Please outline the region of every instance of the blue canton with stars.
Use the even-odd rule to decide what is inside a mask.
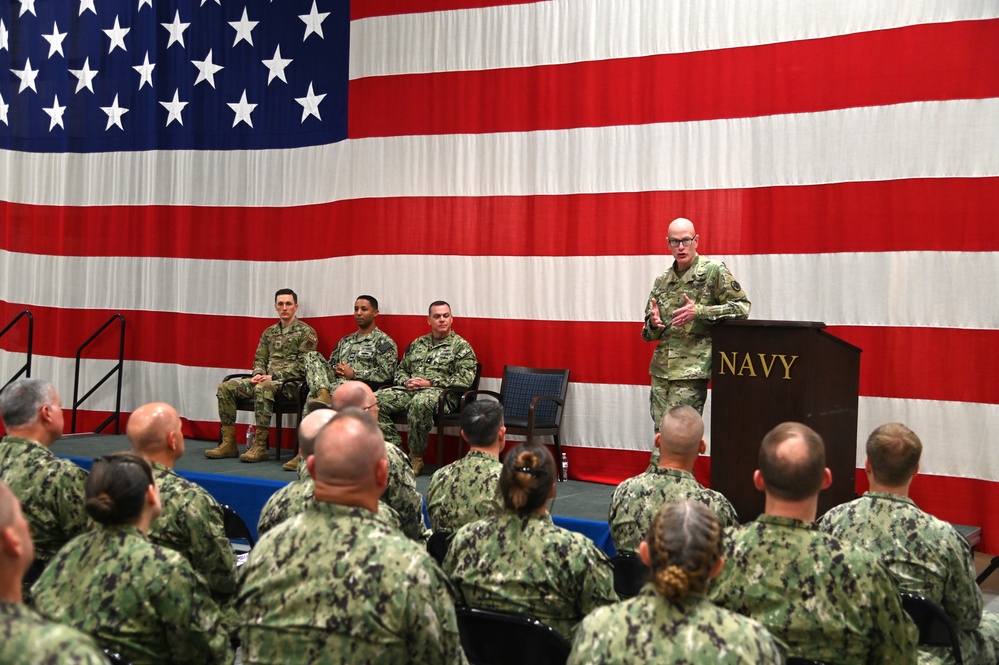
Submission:
[[[0,148],[28,152],[104,152],[183,149],[210,150],[291,148],[326,144],[346,139],[350,20],[349,0],[14,0],[0,3]]]

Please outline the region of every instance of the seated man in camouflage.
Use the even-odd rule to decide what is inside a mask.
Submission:
[[[304,355],[317,348],[317,334],[313,328],[297,319],[298,302],[296,293],[290,289],[281,289],[275,293],[275,308],[279,317],[279,322],[267,328],[262,335],[256,351],[251,379],[231,379],[219,385],[217,395],[222,434],[222,442],[219,447],[205,451],[205,456],[210,459],[239,457],[242,462],[259,462],[268,459],[268,435],[277,391],[281,380],[304,377]],[[252,397],[255,405],[255,437],[251,449],[240,455],[235,441],[236,399]]]
[[[506,429],[503,425],[503,409],[500,403],[489,400],[478,400],[467,405],[461,412],[461,438],[468,442],[470,449],[466,456],[437,470],[431,478],[427,493],[427,508],[432,530],[452,533],[464,525],[501,511],[503,505],[498,493],[498,481],[503,468],[498,456],[504,448]]]
[[[865,468],[871,489],[860,498],[833,508],[818,521],[819,527],[836,538],[853,543],[878,559],[892,572],[899,590],[921,594],[942,607],[958,629],[962,655],[965,663],[996,663],[999,649],[999,615],[983,611],[983,597],[975,578],[974,558],[967,541],[952,525],[920,510],[908,495],[910,485],[918,470],[923,445],[917,435],[901,423],[889,423],[876,428],[867,439]],[[920,656],[945,662],[947,650],[929,647]]]
[[[817,529],[814,524],[819,493],[832,483],[832,474],[825,464],[824,444],[820,436],[806,425],[791,422],[778,425],[764,437],[754,478],[755,488],[766,493],[765,512],[752,522],[726,530],[725,565],[711,589],[709,598],[722,607],[756,619],[787,646],[789,656],[844,665],[872,663],[916,663],[917,630],[901,606],[900,597],[887,569],[864,552]]]
[[[705,452],[707,443],[703,440],[704,424],[699,413],[691,406],[681,404],[664,413],[659,431],[655,437],[655,447],[661,451],[658,467],[622,482],[613,493],[609,514],[609,527],[617,551],[636,552],[648,533],[653,519],[660,509],[670,503],[690,499],[703,503],[714,512],[723,528],[738,525],[738,517],[732,504],[720,493],[703,487],[694,477],[692,472],[698,455]]]
[[[354,304],[354,317],[358,330],[340,339],[327,361],[316,351],[307,353],[304,359],[306,378],[309,390],[306,412],[323,405],[332,406],[331,392],[339,385],[350,380],[362,381],[375,388],[391,382],[398,362],[398,351],[396,343],[385,333],[377,327],[378,301],[371,295],[359,295]],[[293,459],[283,465],[284,469],[292,471],[298,468],[300,458],[297,454]]]
[[[452,330],[453,321],[449,304],[443,301],[434,301],[429,308],[428,324],[431,328],[431,333],[414,340],[407,349],[395,374],[394,386],[376,391],[379,408],[379,424],[388,442],[401,446],[402,440],[392,421],[392,415],[403,411],[407,412],[408,442],[414,474],[419,475],[424,465],[424,454],[437,410],[441,390],[448,387],[470,387],[475,377],[477,360],[471,345]],[[451,411],[458,406],[459,395],[455,394],[448,397],[447,410]]]

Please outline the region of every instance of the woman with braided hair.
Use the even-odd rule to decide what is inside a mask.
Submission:
[[[554,497],[556,472],[553,459],[546,447],[525,442],[511,450],[505,460],[497,487],[505,509],[500,513],[466,525],[456,532],[443,564],[444,569],[457,587],[459,600],[469,606],[530,616],[547,624],[568,640],[581,619],[593,609],[619,600],[613,588],[613,570],[608,558],[591,540],[582,535],[556,526],[547,511],[547,502]]]
[[[648,662],[663,663],[783,663],[783,655],[769,632],[758,622],[715,606],[705,597],[709,581],[722,569],[722,529],[714,513],[701,503],[690,500],[666,505],[654,518],[647,538],[639,545],[639,555],[650,569],[650,579],[638,596],[616,605],[595,610],[584,619],[576,634],[569,665]]]

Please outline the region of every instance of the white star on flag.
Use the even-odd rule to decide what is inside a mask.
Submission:
[[[276,48],[273,59],[261,61],[269,69],[268,80],[268,84],[277,77],[286,84],[287,82],[284,71],[287,66],[294,60],[290,59],[285,59],[281,57],[280,50],[280,44]]]
[[[111,41],[108,53],[110,54],[116,47],[120,47],[122,50],[127,52],[124,42],[124,38],[130,30],[130,28],[122,28],[120,25],[118,16],[116,16],[114,26],[112,29],[107,29],[102,31],[110,38]]]
[[[57,125],[65,129],[65,125],[63,123],[63,115],[66,109],[66,106],[60,106],[59,103],[58,97],[56,94],[54,97],[53,105],[47,108],[43,107],[43,111],[50,116],[50,124],[49,129],[50,133]]]
[[[8,113],[9,105],[5,101],[1,93],[0,96],[0,122],[3,122],[4,124],[8,124]]]
[[[152,79],[152,73],[156,65],[149,62],[148,50],[145,55],[143,65],[133,66],[133,67],[140,75],[140,80],[138,88],[141,90],[144,84],[148,83],[150,87],[154,87]]]
[[[245,88],[239,103],[228,103],[228,106],[235,112],[235,116],[232,127],[235,127],[239,122],[244,122],[252,128],[253,127],[250,115],[258,104],[249,104],[247,100]]]
[[[203,81],[207,81],[215,89],[214,74],[223,69],[223,66],[215,65],[212,61],[212,50],[210,49],[204,61],[191,61],[198,68],[199,72],[198,76],[194,84],[195,85]]]
[[[121,123],[121,117],[130,110],[118,106],[118,95],[116,95],[114,99],[111,107],[100,107],[102,111],[108,115],[108,120],[105,132],[110,129],[113,124],[120,129],[124,130],[124,129]]]
[[[244,40],[252,46],[253,42],[251,33],[253,29],[260,22],[256,21],[248,21],[247,9],[244,7],[243,13],[240,21],[232,22],[227,23],[236,30],[236,35],[233,44],[234,48],[239,42]]]
[[[329,16],[330,12],[319,13],[317,10],[316,0],[314,0],[310,14],[298,16],[306,24],[306,28],[303,40],[304,41],[313,33],[317,34],[320,38],[324,38],[322,27],[323,21]]]
[[[137,10],[141,10],[141,9],[144,5],[148,5],[152,10],[152,0],[139,0]]]
[[[0,50],[9,50],[9,44],[8,37],[9,33],[2,19],[0,19]]]
[[[33,15],[37,16],[34,5],[35,0],[21,0],[21,7],[19,17],[24,15],[25,13],[29,12]]]
[[[63,51],[62,44],[68,33],[59,33],[57,23],[53,22],[53,32],[48,35],[43,34],[42,36],[50,45],[48,57],[51,58],[56,53],[65,57],[65,53]]]
[[[78,83],[76,87],[75,93],[79,93],[82,89],[86,88],[90,90],[90,92],[94,93],[94,89],[92,83],[94,77],[98,74],[98,70],[91,70],[89,67],[89,57],[86,59],[82,69],[78,70],[69,70],[70,73],[78,78]]]
[[[37,89],[35,86],[35,80],[38,74],[38,70],[31,70],[30,59],[29,57],[26,61],[25,68],[22,70],[17,70],[11,69],[10,71],[14,74],[22,81],[18,92],[20,93],[29,88],[37,93]]]
[[[81,0],[80,4],[79,15],[82,16],[83,12],[88,9],[97,16],[96,8],[94,4],[94,0]]]
[[[185,47],[183,33],[190,25],[190,23],[181,23],[179,15],[179,10],[176,10],[173,23],[161,23],[161,26],[165,28],[170,34],[166,49],[178,42],[182,47]]]
[[[183,102],[179,100],[179,90],[175,88],[175,92],[172,100],[165,102],[159,102],[168,112],[168,117],[165,125],[168,126],[174,121],[178,122],[178,124],[183,125],[182,112],[184,108],[188,105],[188,102]]]
[[[310,81],[307,96],[302,98],[297,98],[294,100],[303,107],[301,122],[304,123],[307,117],[313,116],[321,121],[322,119],[319,113],[319,105],[327,94],[315,95],[313,91],[313,85]]]

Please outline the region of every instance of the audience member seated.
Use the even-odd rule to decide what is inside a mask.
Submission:
[[[715,606],[705,596],[708,583],[722,568],[722,528],[715,514],[701,503],[689,500],[667,505],[654,516],[647,539],[640,543],[638,553],[651,572],[651,580],[638,596],[618,604],[596,609],[584,619],[576,635],[569,663],[580,665],[596,663],[783,663],[783,655],[769,632],[757,621]]]
[[[259,536],[263,535],[287,519],[304,511],[313,500],[314,482],[310,475],[306,464],[302,463],[298,469],[298,479],[281,488],[270,497],[262,509],[257,528]],[[314,454],[315,440],[319,432],[337,413],[330,408],[323,406],[317,408],[302,419],[298,429],[299,452],[304,460]],[[379,500],[378,517],[386,520],[389,525],[396,529],[403,530],[397,511]]]
[[[461,429],[460,436],[469,443],[470,450],[465,457],[437,470],[431,478],[427,493],[427,510],[433,531],[453,532],[466,524],[500,512],[502,505],[498,495],[498,481],[503,467],[498,457],[504,447],[506,429],[503,425],[503,409],[500,403],[489,400],[480,400],[467,405],[460,414]]]
[[[8,385],[0,395],[0,414],[7,432],[0,442],[0,477],[21,501],[25,517],[31,529],[35,550],[35,571],[40,571],[66,542],[87,530],[89,523],[84,506],[84,486],[87,476],[86,472],[71,461],[58,458],[48,448],[63,435],[64,421],[60,398],[51,384],[39,379],[19,379]]]
[[[389,467],[388,487],[380,500],[394,510],[405,534],[410,538],[424,544],[429,536],[423,517],[423,498],[417,489],[414,471],[402,450],[398,446],[390,445],[386,450]],[[375,419],[379,419],[380,407],[371,388],[365,383],[358,381],[350,381],[337,387],[333,394],[333,406],[337,411],[349,407],[359,408],[367,412]]]
[[[505,508],[501,513],[466,525],[456,532],[444,561],[444,568],[457,588],[460,601],[472,607],[508,612],[535,618],[550,626],[569,641],[582,617],[598,607],[619,601],[614,589],[612,565],[604,553],[586,536],[555,526],[545,506],[555,494],[556,468],[550,452],[538,444],[524,443],[507,454],[498,484]]]
[[[732,504],[720,493],[703,487],[694,477],[692,472],[698,455],[705,452],[706,444],[703,439],[704,423],[696,409],[687,405],[672,407],[663,417],[659,431],[655,436],[655,448],[661,452],[658,467],[622,482],[613,493],[609,513],[609,526],[616,549],[623,552],[635,552],[649,531],[653,518],[663,505],[686,499],[692,499],[704,504],[716,514],[723,528],[738,525],[738,517]]]
[[[756,619],[787,646],[789,656],[846,665],[865,663],[915,663],[917,631],[902,608],[899,595],[886,568],[859,550],[818,530],[814,523],[819,493],[833,482],[830,470],[825,467],[824,442],[814,430],[800,423],[782,423],[763,438],[753,482],[758,490],[765,492],[765,513],[754,521],[728,530],[724,556],[727,562],[711,589],[710,597],[718,605]]]
[[[424,466],[424,455],[428,442],[430,430],[434,427],[439,398],[443,389],[449,387],[470,387],[475,377],[477,360],[471,345],[451,329],[453,321],[449,304],[443,301],[434,301],[429,308],[428,322],[432,332],[416,339],[407,348],[394,377],[394,386],[376,391],[380,410],[379,423],[387,442],[401,446],[402,440],[392,421],[392,415],[404,411],[407,415],[409,451],[414,473],[419,476]],[[452,411],[457,407],[460,396],[454,393],[448,397],[447,410]]]
[[[176,461],[185,454],[185,444],[180,417],[174,408],[165,403],[152,403],[140,407],[133,412],[128,421],[126,431],[133,450],[151,462],[154,476],[161,498],[162,512],[149,528],[149,541],[167,547],[183,554],[193,568],[204,577],[215,600],[221,605],[229,601],[236,588],[235,553],[225,533],[222,507],[203,487],[180,476],[173,471]]]
[[[920,510],[908,495],[910,485],[918,470],[923,447],[919,437],[902,423],[889,423],[876,428],[867,439],[865,468],[870,488],[862,498],[832,508],[818,522],[820,528],[840,540],[852,543],[879,559],[892,573],[900,591],[917,593],[940,605],[955,624],[959,632],[961,651],[965,663],[996,663],[999,646],[999,615],[983,611],[983,596],[976,582],[973,554],[966,540],[949,524]],[[921,648],[921,657],[946,662],[949,649]]]
[[[34,550],[29,527],[21,510],[20,503],[4,482],[0,481],[0,664],[41,664],[76,663],[82,665],[103,665],[107,662],[101,650],[91,637],[70,627],[47,621],[22,603],[22,579],[33,562]]]
[[[95,459],[86,485],[87,511],[101,526],[66,543],[32,588],[38,612],[51,619],[57,618],[92,635],[100,645],[113,649],[135,665],[146,663],[231,663],[234,657],[226,631],[222,628],[220,612],[204,582],[180,553],[148,541],[149,526],[160,513],[160,497],[149,462],[141,456],[127,451]]]
[[[241,619],[242,662],[251,663],[467,663],[459,639],[452,593],[446,578],[421,545],[409,539],[377,517],[378,501],[388,482],[388,464],[383,437],[374,418],[358,408],[344,408],[318,433],[314,455],[305,459],[315,483],[314,499],[305,510],[278,525],[260,539],[243,568],[236,608]]]

